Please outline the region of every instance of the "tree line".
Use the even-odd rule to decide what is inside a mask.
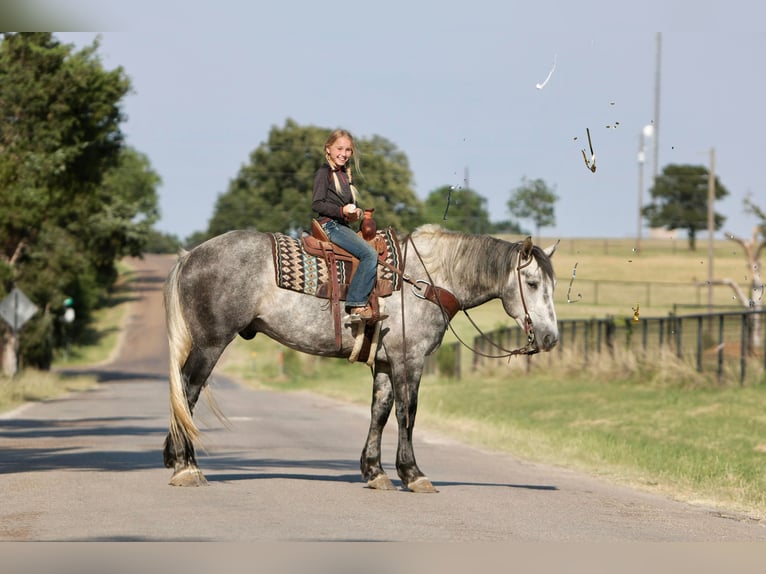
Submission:
[[[314,172],[325,161],[323,145],[331,128],[300,125],[289,118],[282,127],[273,126],[266,141],[259,145],[229,184],[227,191],[218,196],[207,230],[186,242],[193,244],[232,229],[256,229],[261,231],[294,233],[310,228],[312,189]],[[362,207],[375,209],[374,216],[379,227],[391,226],[402,232],[407,232],[424,223],[437,223],[446,228],[475,233],[524,233],[519,221],[491,221],[486,199],[470,187],[445,185],[433,190],[423,202],[415,195],[412,172],[406,155],[393,143],[378,134],[368,138],[356,138],[362,173],[354,174],[354,182],[361,193],[360,203]],[[555,192],[542,180],[529,181],[525,179],[513,195],[513,201],[508,204],[511,213],[535,222],[537,228],[554,224]]]
[[[4,370],[12,370],[17,343],[25,365],[48,369],[56,349],[63,344],[65,307],[73,307],[75,320],[67,327],[72,338],[83,336],[93,311],[100,306],[117,279],[117,262],[126,255],[141,255],[151,229],[159,217],[157,191],[160,179],[144,154],[126,145],[120,125],[125,121],[121,105],[132,84],[122,68],[106,71],[98,56],[98,41],[76,52],[72,46],[60,43],[51,33],[3,33],[0,45],[0,250],[0,301],[15,287],[31,299],[40,310],[24,327],[20,341],[4,322],[0,330]]]

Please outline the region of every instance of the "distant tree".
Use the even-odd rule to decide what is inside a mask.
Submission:
[[[703,166],[670,164],[664,168],[663,173],[657,177],[650,193],[653,201],[642,209],[642,214],[651,227],[663,227],[668,230],[683,229],[687,231],[690,250],[696,250],[696,235],[698,231],[707,229],[709,170]],[[715,199],[721,199],[729,194],[728,190],[722,185],[716,175],[714,183],[714,191]],[[714,227],[716,231],[721,228],[725,220],[723,215],[714,212]]]
[[[208,229],[209,235],[216,235],[232,229],[254,228],[263,231],[293,232],[308,228],[312,215],[311,204],[314,174],[325,160],[323,146],[331,129],[299,125],[289,118],[282,128],[272,127],[267,142],[261,144],[251,153],[249,163],[243,166],[231,182],[227,191],[218,197]],[[370,139],[356,138],[361,173],[354,172],[354,183],[360,193],[360,207],[375,209],[375,218],[379,227],[390,225],[402,230],[408,230],[422,221],[422,207],[412,188],[412,175],[405,155],[390,142],[379,136]]]
[[[549,187],[543,179],[529,180],[523,176],[521,185],[512,192],[511,198],[507,203],[510,213],[520,219],[531,219],[535,226],[535,236],[539,238],[541,227],[555,226],[555,202],[559,199],[554,187]]]
[[[215,235],[209,232],[205,231],[195,231],[184,239],[182,243],[183,249],[190,250],[207,240]]]
[[[166,254],[177,253],[182,246],[180,239],[174,234],[165,233],[152,229],[151,229],[147,237],[144,252],[156,254]]]
[[[522,228],[518,222],[510,220],[502,220],[500,221],[496,221],[491,223],[490,233],[495,234],[502,234],[521,235],[526,236],[531,234]]]
[[[491,233],[493,229],[486,206],[486,199],[473,190],[466,188],[457,189],[452,186],[445,185],[432,191],[428,196],[424,205],[424,219],[428,222],[437,224],[448,229],[472,233]]]

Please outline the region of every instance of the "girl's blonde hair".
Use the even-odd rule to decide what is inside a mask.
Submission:
[[[358,152],[354,138],[349,131],[341,128],[337,128],[328,137],[324,145],[325,156],[327,163],[334,169],[338,168],[332,159],[328,150],[339,138],[344,137],[348,138],[351,142],[352,154],[352,158],[355,169],[361,173],[359,166]],[[346,169],[350,184],[353,180],[351,166],[349,164]]]

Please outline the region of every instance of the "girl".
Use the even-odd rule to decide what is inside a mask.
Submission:
[[[352,322],[373,322],[387,318],[387,315],[375,316],[368,300],[376,280],[377,264],[377,251],[354,231],[348,224],[359,220],[363,212],[357,205],[356,190],[352,184],[352,170],[349,162],[353,157],[355,166],[358,170],[358,162],[353,136],[345,129],[335,129],[326,140],[324,148],[326,161],[315,173],[312,201],[312,209],[316,212],[318,221],[331,241],[355,256],[359,259],[359,264],[350,284],[346,299],[346,310]]]

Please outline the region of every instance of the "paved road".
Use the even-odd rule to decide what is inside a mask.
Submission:
[[[688,505],[620,487],[568,470],[526,462],[508,455],[484,452],[418,429],[416,443],[419,462],[441,493],[422,496],[403,491],[383,492],[367,490],[358,473],[358,458],[368,425],[367,410],[308,394],[246,390],[218,376],[213,383],[219,403],[232,421],[232,430],[223,429],[209,411],[199,410],[209,451],[199,461],[211,484],[204,488],[176,488],[166,485],[171,473],[162,466],[161,446],[167,429],[168,407],[166,375],[167,363],[160,286],[172,258],[151,257],[135,262],[140,288],[131,310],[118,356],[108,365],[95,368],[101,382],[96,389],[43,403],[27,405],[0,418],[0,540],[23,541],[454,541],[766,541],[766,526],[741,516]],[[384,458],[393,479],[393,427],[384,441]]]

